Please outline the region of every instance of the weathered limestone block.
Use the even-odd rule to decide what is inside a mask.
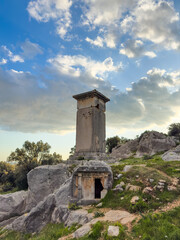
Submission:
[[[56,165],[51,165],[40,166],[30,171],[27,176],[28,181],[28,185],[31,196],[31,198],[35,200],[37,204],[38,203],[44,199],[47,196],[52,193],[62,185],[69,177],[68,166],[65,164],[60,164]]]
[[[1,222],[12,217],[21,215],[25,211],[26,205],[26,201],[28,193],[27,191],[19,191],[17,192],[9,194],[1,195],[0,196],[0,222]]]
[[[83,225],[88,222],[92,220],[93,218],[93,214],[88,214],[87,210],[81,209],[73,211],[70,212],[68,217],[65,223],[65,225],[70,226],[74,224],[78,224]]]
[[[180,161],[180,145],[177,146],[177,147],[166,152],[162,155],[162,159],[165,161]]]
[[[108,229],[108,236],[117,237],[119,234],[119,227],[117,226],[109,226]]]
[[[159,152],[163,152],[168,150],[176,146],[176,141],[174,137],[170,137],[165,135],[165,134],[154,131],[149,132],[145,133],[144,133],[139,142],[138,147],[136,154],[137,157],[140,157],[146,154],[149,155],[153,155]]]
[[[137,140],[139,139],[134,139],[136,140],[131,140],[124,144],[119,145],[116,147],[112,149],[112,153],[111,155],[112,157],[121,158],[119,159],[127,158],[133,155],[137,150],[139,141]]]

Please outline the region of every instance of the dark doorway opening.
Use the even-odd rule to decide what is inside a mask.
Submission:
[[[101,198],[101,192],[103,189],[102,182],[101,184],[101,179],[95,179],[95,199],[100,198]]]

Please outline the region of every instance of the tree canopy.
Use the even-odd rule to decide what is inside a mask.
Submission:
[[[19,189],[25,189],[28,187],[27,180],[27,173],[34,168],[40,165],[51,165],[60,163],[62,160],[62,156],[58,154],[55,153],[51,154],[49,153],[51,146],[47,143],[43,143],[42,141],[38,141],[37,143],[33,142],[25,141],[22,148],[18,148],[13,152],[10,155],[7,160],[10,162],[13,162],[17,164],[16,166],[15,173],[15,179],[16,184]]]
[[[113,136],[115,137],[108,138],[106,141],[106,149],[108,153],[111,153],[113,148],[120,144],[124,144],[125,142],[130,141],[126,138],[122,137],[121,138],[117,136]]]
[[[180,138],[180,123],[173,123],[169,125],[168,130],[168,135],[170,136],[174,136]]]

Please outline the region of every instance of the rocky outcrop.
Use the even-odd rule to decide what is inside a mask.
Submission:
[[[119,145],[116,147],[112,149],[112,153],[111,156],[114,157],[124,159],[122,158],[127,158],[131,156],[137,151],[139,140],[137,139],[133,140],[131,140],[129,141],[124,144]]]
[[[10,194],[0,195],[0,222],[1,222],[7,219],[17,216],[19,216],[24,213],[26,206],[26,199],[28,195],[28,192],[24,191],[20,191]]]
[[[150,131],[152,132],[146,132],[140,137],[138,146],[136,154],[137,157],[141,157],[146,154],[151,156],[157,153],[166,151],[176,146],[176,141],[174,137],[170,137],[165,135],[165,134],[154,131]]]
[[[6,226],[7,229],[26,232],[28,233],[39,232],[47,223],[52,222],[64,222],[68,216],[69,212],[67,208],[67,205],[70,199],[71,178],[70,178],[57,190],[52,194],[48,195],[44,200],[40,202],[34,208],[33,207],[29,213],[26,213],[13,221],[10,225]],[[63,217],[66,215],[66,218]]]
[[[122,144],[113,149],[111,156],[113,157],[120,158],[120,159],[127,158],[131,156],[137,157],[141,157],[145,155],[149,155],[151,156],[160,152],[163,152],[171,149],[175,147],[177,143],[176,139],[173,137],[166,136],[165,134],[154,131],[144,132],[138,139],[133,140],[126,142],[128,143]]]
[[[180,161],[180,145],[177,146],[177,147],[166,152],[162,155],[162,159],[165,161]]]
[[[38,203],[44,199],[47,196],[52,193],[57,189],[70,177],[69,174],[68,168],[66,164],[59,164],[57,165],[51,165],[40,166],[30,171],[27,176],[28,182],[28,188],[32,199],[34,199],[36,203]]]

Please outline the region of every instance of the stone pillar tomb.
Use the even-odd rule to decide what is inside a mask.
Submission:
[[[101,93],[96,90],[87,92],[72,96],[77,100],[77,109],[76,132],[76,157],[81,156],[87,159],[93,159],[93,157],[98,156],[105,154],[105,120],[106,102],[111,101]]]

